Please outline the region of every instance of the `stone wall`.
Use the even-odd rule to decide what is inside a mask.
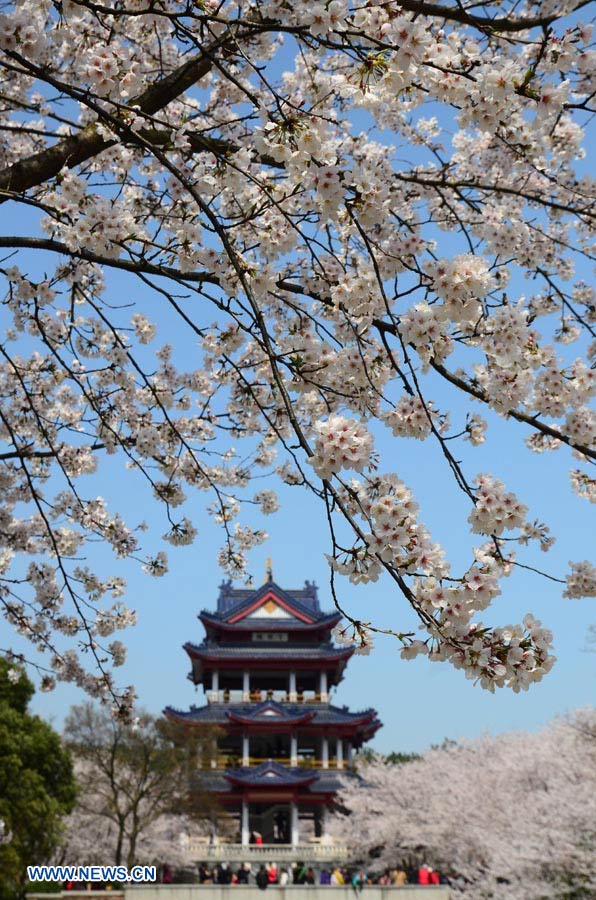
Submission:
[[[270,886],[264,892],[253,886],[185,885],[137,885],[123,890],[83,892],[63,892],[55,894],[37,894],[33,892],[27,894],[28,900],[108,900],[361,900],[426,900],[449,900],[450,896],[449,888],[445,886],[424,886],[408,885],[401,887],[372,885],[365,887],[362,893],[356,893],[351,886]]]
[[[355,900],[360,897],[364,900],[449,900],[450,892],[446,886],[423,886],[407,885],[402,887],[370,885],[365,887],[362,893],[356,893],[351,886],[292,886],[282,887],[273,885],[262,891],[255,886],[230,886],[208,885],[203,886],[179,885],[139,885],[125,891],[125,900]]]

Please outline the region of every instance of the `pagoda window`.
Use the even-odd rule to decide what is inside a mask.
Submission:
[[[297,749],[298,763],[299,766],[310,767],[315,765],[318,756],[317,752],[316,739],[315,737],[299,736]]]
[[[242,740],[239,735],[227,735],[224,739],[219,741],[218,752],[218,768],[234,768],[243,764],[244,749]]]
[[[257,765],[262,762],[271,759],[286,765],[290,765],[291,751],[291,744],[289,735],[257,735],[251,736],[250,747],[252,762]]]
[[[277,643],[288,642],[288,632],[256,632],[252,632],[252,640],[256,642]]]

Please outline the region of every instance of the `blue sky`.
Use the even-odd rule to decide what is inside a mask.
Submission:
[[[558,663],[546,679],[520,696],[504,690],[492,696],[445,664],[401,661],[396,639],[379,637],[370,657],[354,657],[334,700],[355,709],[376,706],[385,725],[372,743],[378,750],[420,750],[447,737],[453,739],[516,728],[534,729],[552,717],[594,702],[596,655],[585,652],[587,627],[596,620],[596,602],[564,600],[561,586],[525,571],[503,581],[503,594],[483,616],[490,625],[517,622],[530,610],[554,631]],[[184,509],[200,530],[194,546],[170,551],[170,573],[158,581],[144,575],[131,561],[113,564],[109,555],[96,545],[89,545],[90,562],[128,577],[127,604],[138,611],[139,625],[122,635],[129,648],[129,662],[115,673],[123,684],[135,683],[142,706],[157,714],[168,704],[183,708],[202,701],[186,677],[190,666],[181,645],[187,640],[200,641],[203,632],[195,616],[201,608],[214,608],[222,575],[214,561],[223,538],[201,505],[204,496],[193,496]],[[455,398],[451,389],[429,378],[428,387],[439,408],[455,410],[453,426],[464,421],[466,409],[480,412],[490,421],[487,444],[477,449],[457,443],[457,454],[471,479],[478,472],[493,472],[531,508],[529,516],[547,522],[558,540],[548,555],[529,547],[522,560],[561,576],[570,561],[593,558],[594,528],[590,505],[572,494],[566,471],[578,465],[565,448],[542,456],[530,453],[523,444],[528,430]],[[384,470],[396,471],[413,489],[433,538],[444,545],[456,575],[469,565],[471,541],[466,524],[468,501],[456,488],[439,452],[429,443],[392,439],[387,430],[374,431]],[[270,541],[251,556],[251,569],[258,585],[265,570],[265,556],[272,555],[275,578],[283,588],[300,587],[306,578],[318,582],[322,607],[331,606],[325,552],[329,546],[323,512],[314,499],[285,486],[281,491],[282,509],[277,515],[265,519],[256,513],[252,520],[270,532]],[[165,527],[143,483],[114,458],[102,460],[99,474],[84,484],[90,495],[102,494],[132,523],[146,519],[150,526],[148,548],[156,550]],[[416,619],[389,579],[358,588],[339,578],[338,591],[341,600],[354,616],[378,625],[406,631],[416,627]],[[109,277],[111,300],[138,300],[148,317],[160,319],[159,298],[148,295],[140,283],[121,275]],[[85,698],[75,689],[61,684],[54,693],[35,695],[34,709],[60,726],[70,705]],[[21,210],[7,219],[18,234],[35,233],[31,211]],[[185,339],[166,321],[161,334],[188,357],[195,341]],[[26,262],[34,275],[56,259],[43,254]],[[450,236],[440,235],[439,253],[448,255],[459,250]],[[518,278],[507,291],[513,298],[529,288]],[[215,318],[210,310],[204,320]]]
[[[420,750],[447,737],[454,739],[513,728],[535,728],[555,715],[594,702],[596,655],[583,652],[587,627],[596,620],[596,605],[593,600],[573,601],[561,598],[562,586],[520,570],[503,582],[504,593],[483,616],[491,625],[518,621],[530,610],[554,631],[558,663],[548,677],[525,694],[517,695],[504,690],[493,697],[445,664],[401,661],[395,639],[377,638],[377,647],[369,657],[354,657],[335,700],[352,708],[377,707],[385,726],[373,741],[377,750]],[[132,562],[113,562],[109,554],[97,545],[89,545],[90,563],[126,576],[128,583],[126,602],[139,613],[139,625],[122,636],[130,648],[128,664],[116,671],[121,683],[135,683],[142,705],[157,714],[168,704],[183,707],[201,701],[186,677],[189,667],[182,643],[202,638],[197,611],[214,606],[222,577],[215,560],[223,538],[203,508],[204,495],[193,495],[184,508],[200,530],[195,546],[170,550],[170,573],[161,580],[150,579]],[[530,507],[529,517],[546,521],[558,540],[548,555],[529,547],[522,560],[559,576],[566,571],[569,560],[593,559],[594,530],[590,504],[572,495],[566,471],[578,465],[565,448],[539,456],[524,448],[525,426],[509,422],[457,398],[452,389],[430,378],[427,388],[440,408],[453,410],[452,428],[464,421],[466,409],[478,411],[490,421],[486,444],[477,449],[460,442],[451,445],[471,479],[479,472],[493,472]],[[472,541],[467,529],[468,501],[455,487],[445,462],[430,441],[394,440],[385,428],[374,431],[384,470],[396,471],[413,489],[433,538],[443,544],[456,573],[470,565]],[[328,540],[323,514],[314,498],[281,485],[282,510],[272,517],[252,516],[253,522],[270,532],[270,541],[251,556],[251,570],[258,585],[264,571],[266,555],[272,555],[276,580],[284,587],[300,586],[306,578],[318,582],[322,606],[331,605],[325,556]],[[87,496],[103,495],[132,523],[148,521],[147,549],[157,550],[165,525],[142,481],[112,457],[101,460],[99,473],[84,480]],[[339,578],[338,596],[354,616],[381,626],[405,631],[416,627],[416,619],[388,579],[358,588]],[[163,319],[158,299],[133,280],[120,274],[109,278],[111,299],[137,300],[149,318]],[[60,726],[69,706],[84,699],[73,687],[60,685],[54,693],[36,695],[34,709]],[[188,359],[196,340],[181,337],[172,323],[164,320],[156,346],[169,339]],[[32,275],[51,265],[49,254],[26,260]],[[28,233],[32,224],[28,216],[19,214],[14,233]],[[443,253],[453,252],[449,236],[441,247]],[[122,309],[123,320],[132,315],[132,309]],[[521,279],[512,290],[524,291]],[[205,321],[215,318],[208,310]]]
[[[551,674],[527,693],[516,695],[506,689],[492,696],[446,664],[400,660],[396,639],[380,636],[370,657],[354,657],[333,700],[356,709],[375,706],[385,724],[371,745],[380,750],[421,750],[448,737],[454,739],[516,728],[534,729],[554,716],[594,702],[595,654],[585,652],[587,627],[596,619],[595,602],[562,600],[560,586],[530,573],[520,571],[504,582],[504,593],[485,614],[485,622],[516,622],[530,610],[554,631],[558,661]],[[214,608],[222,575],[214,562],[222,536],[196,500],[191,504],[200,531],[195,546],[170,551],[170,573],[157,581],[139,573],[137,567],[125,562],[117,567],[128,576],[127,603],[139,612],[139,625],[123,634],[130,651],[126,666],[116,671],[122,683],[135,683],[143,706],[157,714],[168,704],[184,708],[203,699],[186,677],[190,666],[181,645],[187,640],[200,641],[203,629],[195,617],[201,608]],[[551,553],[530,555],[527,560],[561,571],[569,559],[585,559],[593,544],[588,505],[571,496],[560,457],[529,454],[518,439],[509,449],[503,438],[490,453],[504,460],[497,470],[539,516],[550,522],[560,537]],[[325,552],[327,537],[321,513],[313,499],[294,489],[283,489],[281,511],[261,522],[271,532],[269,542],[252,555],[255,584],[262,582],[267,554],[272,555],[275,580],[285,588],[300,587],[306,579],[317,581],[322,607],[331,607]],[[463,527],[462,502],[452,488],[443,469],[431,466],[427,445],[400,442],[400,473],[415,486],[428,525],[455,562],[468,559],[469,536]],[[337,589],[342,602],[355,615],[380,625],[403,629],[415,627],[415,618],[388,579],[357,588],[340,578]],[[121,504],[138,517],[144,516],[160,533],[154,510],[132,486],[129,473],[121,472],[120,476],[104,480],[104,493],[118,495]],[[35,695],[34,710],[60,724],[70,705],[83,699],[76,689],[60,684],[54,693]],[[482,456],[483,451],[469,449],[464,457]]]

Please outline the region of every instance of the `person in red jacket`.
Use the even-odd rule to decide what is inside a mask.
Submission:
[[[430,884],[440,884],[440,877],[438,872],[432,868],[430,868],[429,873],[429,880]]]
[[[429,867],[425,863],[418,869],[418,885],[426,885],[430,884],[430,871]]]
[[[278,872],[276,864],[273,861],[268,868],[268,876],[269,884],[278,884]]]

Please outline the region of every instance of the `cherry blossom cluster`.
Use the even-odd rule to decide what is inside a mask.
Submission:
[[[538,896],[555,896],[571,891],[580,893],[596,879],[596,862],[590,841],[596,809],[596,777],[593,762],[596,715],[591,707],[554,721],[535,732],[521,731],[464,739],[452,733],[444,743],[398,763],[379,754],[359,757],[358,778],[346,779],[340,799],[342,810],[330,820],[330,832],[337,841],[355,848],[371,872],[402,865],[430,865],[450,878],[450,893],[457,897],[532,900]],[[482,801],[470,803],[470,791]],[[522,810],[531,810],[531,814],[514,814]]]
[[[395,437],[404,436],[414,437],[423,440],[430,434],[436,412],[419,397],[405,395],[398,401],[393,409],[384,415],[383,419],[390,429]]]
[[[356,420],[333,414],[324,421],[318,422],[315,427],[316,435],[314,446],[315,451],[309,461],[320,478],[327,479],[344,469],[362,472],[365,467],[370,467],[373,444],[372,436],[364,424]]]
[[[513,530],[523,525],[528,508],[518,500],[514,494],[506,491],[502,482],[489,475],[478,475],[475,505],[468,518],[473,532],[490,535],[501,535],[504,530]]]
[[[596,596],[596,567],[588,561],[570,563],[571,571],[567,578],[567,586],[563,596],[573,599]]]
[[[356,584],[386,578],[421,622],[422,640],[398,620],[403,656],[447,660],[486,687],[527,688],[552,666],[550,632],[530,618],[513,627],[478,622],[522,558],[532,566],[555,538],[488,464],[473,466],[468,454],[490,452],[492,436],[508,429],[511,453],[572,455],[571,487],[580,498],[594,503],[596,307],[588,272],[594,245],[594,182],[584,163],[596,87],[594,37],[579,0],[452,5],[342,0],[298,5],[274,0],[118,5],[17,0],[0,13],[0,201],[6,204],[0,261],[7,329],[0,345],[0,603],[20,642],[30,640],[46,680],[69,679],[122,709],[132,704],[132,689],[119,693],[109,667],[124,663],[124,646],[115,634],[136,622],[124,601],[124,564],[161,578],[174,571],[173,554],[203,533],[194,506],[198,490],[222,539],[217,563],[233,578],[248,578],[252,551],[267,539],[260,518],[279,509],[274,480],[312,492],[330,526],[329,565]],[[437,458],[429,474],[464,497],[473,564],[456,573],[423,519],[401,468],[402,437],[424,441]],[[113,493],[113,473],[118,466],[164,519],[151,529]],[[566,597],[595,596],[596,572],[591,562],[573,562],[562,586]],[[375,626],[354,616],[343,637],[367,649]],[[113,567],[94,559],[97,541],[113,553]]]

